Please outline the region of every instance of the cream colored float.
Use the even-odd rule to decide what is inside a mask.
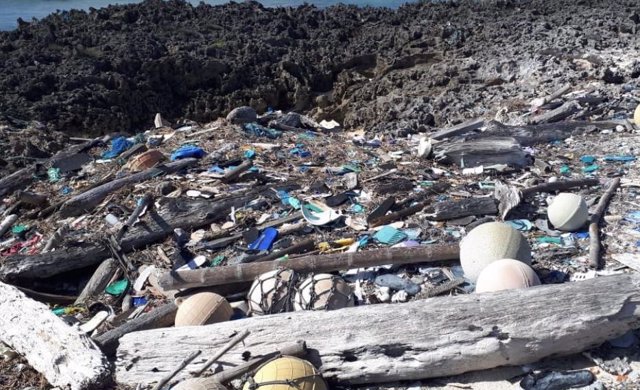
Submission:
[[[548,219],[553,224],[556,229],[564,231],[576,231],[585,225],[589,217],[588,208],[585,201],[580,195],[569,193],[559,193],[552,201],[547,210]]]
[[[526,239],[518,230],[507,224],[498,222],[489,222],[481,225],[472,230],[461,240],[460,247],[460,258],[462,267],[466,277],[473,281],[477,279],[483,269],[494,261],[507,258],[518,260],[528,265],[531,265],[531,249]]]
[[[178,310],[176,314],[175,323],[175,327],[184,326],[194,326],[210,324],[227,321],[232,317],[233,310],[225,298],[217,294],[210,292],[203,292],[191,296],[179,304]]]
[[[540,285],[540,281],[534,270],[528,265],[520,261],[512,259],[502,259],[493,262],[483,269],[478,278],[476,284],[476,293],[490,292],[513,289],[525,288]]]

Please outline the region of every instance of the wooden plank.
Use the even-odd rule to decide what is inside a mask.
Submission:
[[[90,338],[64,323],[46,305],[30,299],[15,287],[0,282],[0,310],[3,314],[0,318],[0,340],[10,346],[26,358],[32,367],[43,374],[51,385],[77,390],[101,388],[110,376],[109,362]]]
[[[331,311],[309,311],[277,314],[196,327],[172,328],[132,333],[121,338],[116,360],[116,380],[122,384],[153,383],[177,366],[182,358],[194,350],[215,350],[225,344],[235,332],[252,331],[243,348],[237,348],[229,352],[220,363],[224,365],[243,364],[242,354],[249,350],[253,356],[268,353],[291,341],[305,340],[309,349],[315,352],[309,356],[329,381],[350,384],[377,383],[447,376],[506,365],[530,364],[546,357],[578,353],[638,327],[640,320],[640,274],[627,274],[592,279],[585,281],[490,293],[426,299],[407,303],[370,305]],[[189,370],[198,370],[206,359],[192,362]]]

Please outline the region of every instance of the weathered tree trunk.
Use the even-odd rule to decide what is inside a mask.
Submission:
[[[404,264],[432,262],[457,259],[459,255],[459,247],[457,243],[448,245],[432,245],[413,248],[395,248],[353,253],[342,253],[322,255],[313,255],[283,260],[279,260],[191,270],[165,272],[159,279],[160,286],[166,290],[222,285],[247,281],[251,281],[263,273],[282,268],[287,268],[299,272],[329,272],[357,268],[379,266],[389,264]]]
[[[202,200],[180,199],[172,200],[159,210],[149,210],[141,222],[130,229],[121,244],[122,250],[127,253],[135,249],[143,248],[150,244],[160,241],[172,234],[174,228],[195,229],[209,225],[227,215],[232,206],[238,207],[253,199],[253,195],[249,194],[241,197],[209,201]],[[86,245],[82,247],[74,247],[32,256],[18,255],[7,257],[0,267],[0,279],[15,278],[45,278],[65,272],[90,266],[98,263],[112,254],[104,245]],[[99,241],[97,236],[94,242]]]
[[[0,282],[0,340],[10,346],[26,358],[30,365],[45,376],[51,385],[64,388],[68,386],[72,389],[92,389],[99,388],[110,378],[109,363],[94,343],[86,336],[63,322],[44,304],[35,301],[27,297],[15,287]]]
[[[161,329],[129,334],[120,339],[116,365],[116,380],[123,384],[150,383],[157,381],[174,368],[187,353],[204,348],[215,350],[225,344],[233,333],[251,330],[251,336],[246,339],[244,348],[237,348],[229,352],[221,362],[231,365],[242,364],[242,353],[249,351],[254,355],[268,353],[293,340],[305,340],[312,353],[308,356],[319,368],[326,379],[351,384],[373,383],[446,376],[507,365],[528,364],[549,356],[578,353],[640,326],[640,275],[627,274],[578,282],[488,293],[426,299],[403,304],[380,304],[329,311],[284,313],[196,327]],[[206,359],[200,359],[190,365],[189,370],[197,370]]]
[[[119,189],[128,185],[148,180],[160,175],[176,172],[191,165],[195,164],[198,160],[193,158],[181,160],[161,166],[150,168],[144,171],[120,178],[91,189],[73,197],[65,202],[60,209],[60,216],[67,217],[80,215],[91,210],[103,200],[111,193]]]

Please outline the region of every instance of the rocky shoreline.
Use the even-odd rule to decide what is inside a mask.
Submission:
[[[638,103],[640,7],[633,1],[563,0],[415,3],[396,10],[339,6],[321,10],[309,5],[293,9],[270,9],[253,2],[194,7],[182,1],[148,0],[139,5],[116,6],[87,12],[63,12],[0,35],[0,182],[0,213],[12,217],[17,230],[6,230],[0,279],[34,291],[41,301],[60,296],[72,302],[91,273],[81,269],[92,256],[49,260],[51,275],[75,278],[70,289],[67,279],[48,279],[36,265],[45,253],[45,239],[75,253],[102,237],[110,218],[125,219],[138,205],[136,198],[151,193],[161,205],[179,203],[209,206],[227,193],[243,194],[257,188],[256,209],[237,216],[235,209],[218,213],[233,218],[187,230],[205,234],[208,240],[230,240],[220,249],[197,248],[216,266],[232,266],[244,251],[236,242],[251,242],[243,234],[270,218],[286,219],[294,204],[282,201],[296,196],[302,199],[318,191],[348,200],[335,206],[353,219],[382,208],[390,197],[395,205],[381,213],[406,222],[407,231],[426,243],[455,243],[475,225],[505,216],[497,207],[511,200],[493,189],[501,182],[524,190],[560,181],[593,180],[588,188],[576,189],[594,209],[611,178],[622,177],[622,187],[603,218],[604,274],[627,272],[624,261],[637,254],[638,206],[637,148],[639,119],[629,121]],[[611,356],[607,346],[571,358],[399,384],[371,385],[366,389],[502,389],[524,387],[525,381],[550,370],[589,370],[593,388],[636,388],[640,370],[640,342]],[[521,227],[534,247],[535,269],[544,284],[571,283],[578,277],[594,278],[589,234],[559,236],[544,223],[549,190],[521,203],[511,216],[530,223]],[[138,183],[132,167],[138,156],[154,150],[165,159],[190,144],[197,144],[204,158],[174,176],[150,174]],[[141,250],[126,249],[132,264],[170,269],[184,259],[180,248],[163,230],[156,243]],[[0,389],[18,386],[47,389],[46,381],[21,360],[0,363]],[[322,229],[291,230],[283,249],[312,236],[315,244],[338,243],[340,239],[360,236],[358,223]],[[70,233],[58,233],[65,208],[96,188],[109,197],[102,204],[79,207]],[[400,275],[430,286],[432,276],[407,266]],[[249,105],[252,119],[235,123],[233,114],[222,120],[233,108]],[[111,298],[100,297],[122,311],[131,296]],[[314,125],[322,120],[337,121],[343,131]],[[149,289],[147,297],[160,305],[164,295]],[[467,210],[463,215],[435,216],[457,209]],[[275,113],[263,115],[269,108],[306,115]],[[468,152],[482,161],[470,168]],[[117,140],[128,145],[113,156]],[[165,218],[174,208],[156,210]],[[59,162],[75,165],[61,172]],[[141,221],[148,225],[156,220],[146,215]],[[95,313],[81,312],[83,322]],[[125,184],[107,189],[112,181]],[[369,245],[382,249],[383,241]],[[433,276],[434,287],[443,280]]]
[[[34,23],[23,23],[14,31],[0,33],[0,112],[7,116],[40,121],[68,134],[94,135],[115,132],[132,132],[151,125],[150,119],[158,111],[171,120],[187,117],[200,122],[211,121],[239,105],[250,105],[261,113],[270,108],[307,112],[319,119],[335,119],[346,127],[376,131],[426,131],[477,116],[492,116],[569,82],[590,81],[616,85],[635,80],[640,74],[640,64],[631,54],[638,44],[635,34],[639,17],[633,0],[613,3],[607,1],[455,2],[433,4],[425,2],[407,5],[397,10],[338,6],[322,10],[309,5],[297,8],[266,8],[255,2],[193,6],[185,2],[149,0],[139,5],[114,6],[100,10],[61,12]]]

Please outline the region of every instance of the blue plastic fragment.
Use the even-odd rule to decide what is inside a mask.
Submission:
[[[147,301],[146,297],[133,297],[133,306],[136,307],[142,306],[146,304],[147,304],[148,301]]]
[[[610,162],[629,162],[634,161],[636,160],[635,156],[625,155],[613,155],[609,156],[605,156],[603,161]]]
[[[269,227],[264,230],[256,240],[248,245],[248,249],[253,250],[265,251],[269,251],[271,248],[278,235],[278,230],[272,227]]]
[[[629,213],[623,218],[627,221],[636,223],[640,223],[640,211],[633,211]]]
[[[133,143],[127,140],[127,138],[121,136],[116,138],[111,141],[111,149],[102,153],[102,159],[111,159],[116,157],[131,147]]]
[[[581,157],[580,156],[580,161],[586,165],[590,165],[594,163],[596,161],[596,157],[588,155],[586,155]]]
[[[530,231],[533,227],[534,226],[532,222],[526,219],[517,219],[513,220],[509,220],[504,222],[508,224],[520,231]]]
[[[203,149],[196,146],[190,145],[186,145],[179,148],[172,153],[170,158],[172,162],[173,161],[186,158],[201,158],[205,157],[206,153]]]
[[[273,139],[280,137],[282,133],[277,130],[264,127],[256,123],[248,123],[243,125],[243,130],[247,133],[254,136],[261,137],[265,137]]]

